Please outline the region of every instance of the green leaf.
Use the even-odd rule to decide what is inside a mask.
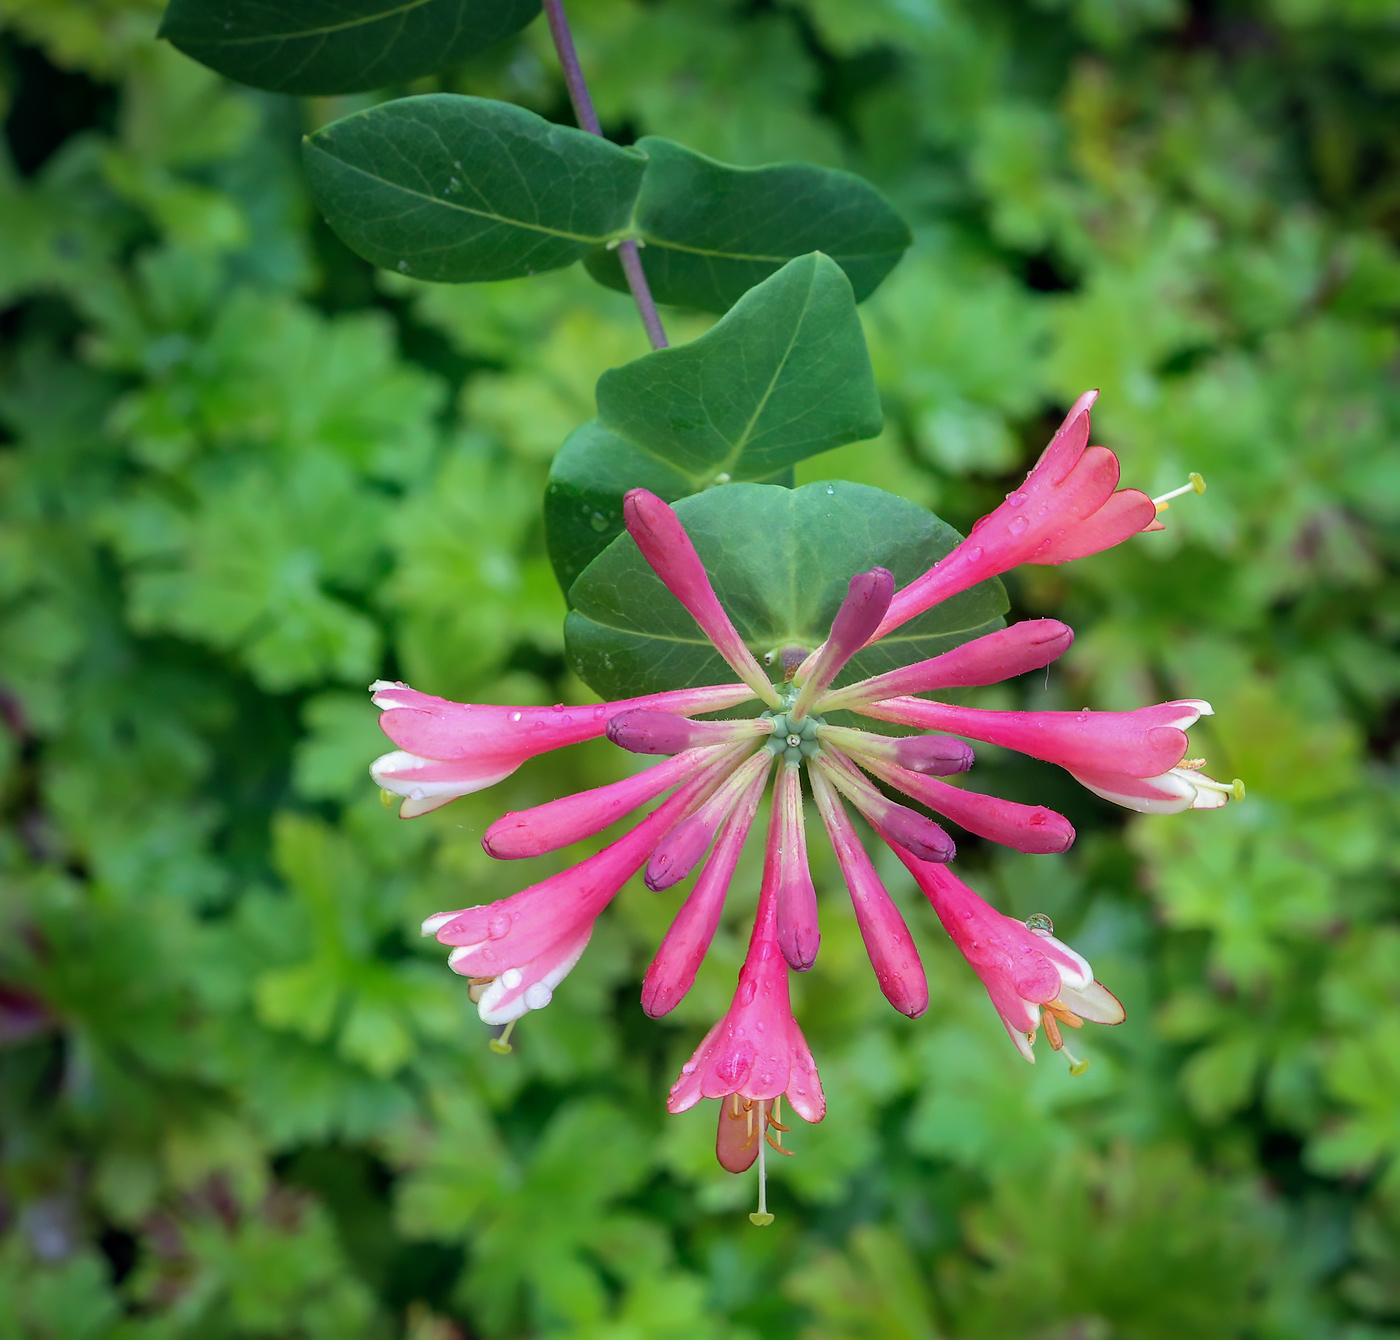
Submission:
[[[437,282],[475,282],[519,277],[565,267],[618,234],[626,227],[645,165],[644,156],[581,131],[555,125],[526,110],[496,101],[444,93],[395,100],[336,121],[305,140],[305,162],[314,198],[334,230],[354,250],[377,265]]]
[[[844,443],[877,435],[882,427],[881,409],[850,284],[838,266],[824,255],[812,254],[797,258],[745,295],[710,331],[687,345],[659,351],[604,374],[597,384],[598,419],[582,425],[566,442],[552,468],[545,509],[550,558],[566,591],[584,567],[622,531],[621,500],[628,488],[645,487],[671,502],[725,480],[770,481],[799,461]]]
[[[746,643],[759,657],[791,643],[814,648],[824,639],[852,575],[878,565],[888,568],[902,587],[952,550],[961,537],[937,517],[913,503],[870,487],[834,480],[790,490],[767,485],[732,484],[681,500],[675,507],[712,579],[717,593]],[[623,535],[589,565],[569,592],[574,606],[565,623],[566,655],[570,665],[597,693],[610,698],[723,681],[733,675],[693,621],[650,569],[630,536]],[[837,683],[843,683],[936,654],[1001,626],[1007,602],[1000,583],[991,579],[939,605],[854,657]]]
[[[636,144],[648,157],[635,212],[635,233],[645,245],[641,253],[649,284],[658,301],[723,313],[746,292],[791,259],[813,251],[824,251],[844,269],[860,302],[872,293],[912,242],[907,225],[873,186],[851,173],[804,163],[785,163],[756,168],[732,167],[660,137],[645,137]],[[589,255],[585,266],[599,282],[623,291],[627,285],[615,253],[600,248]]]
[[[492,46],[527,25],[539,13],[540,0],[299,0],[274,5],[262,0],[170,0],[158,34],[200,63],[243,83],[278,92],[319,95],[359,92],[415,79]]]

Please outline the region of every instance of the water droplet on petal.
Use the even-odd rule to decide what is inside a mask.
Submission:
[[[511,713],[509,718],[512,723],[519,723],[522,719],[523,714],[519,711],[515,711]]]
[[[510,928],[511,922],[509,916],[503,913],[494,916],[487,922],[487,936],[492,939],[499,939],[506,935]]]
[[[1022,507],[1027,500],[1027,496],[1024,492],[1014,491],[1006,495],[1006,500],[1009,506],[1013,508]]]
[[[981,546],[972,546],[965,551],[965,562],[974,563],[980,561],[983,556],[983,550]]]
[[[1013,534],[1022,534],[1029,528],[1029,521],[1027,517],[1023,515],[1017,515],[1010,520],[1009,529]]]
[[[695,1061],[687,1061],[681,1068],[681,1074],[686,1076],[693,1074],[697,1068]]]
[[[1049,935],[1053,933],[1054,928],[1052,919],[1049,915],[1042,913],[1035,913],[1028,917],[1025,923],[1028,929],[1039,934]]]
[[[756,987],[752,979],[744,982],[740,988],[739,995],[739,1004],[746,1006],[752,1002],[756,992]]]

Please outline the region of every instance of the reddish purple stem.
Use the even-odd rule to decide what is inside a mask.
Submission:
[[[580,128],[603,139],[603,132],[578,58],[562,0],[543,0],[543,6],[555,48],[560,60],[570,98]],[[653,350],[667,348],[669,344],[640,259],[638,243],[630,239],[619,242],[617,254]]]

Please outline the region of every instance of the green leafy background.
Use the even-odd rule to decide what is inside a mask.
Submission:
[[[1084,1039],[1094,1066],[1077,1082],[1050,1056],[1027,1068],[904,879],[887,873],[925,951],[934,1005],[912,1023],[883,1004],[824,842],[812,842],[824,903],[823,952],[797,1003],[831,1097],[825,1124],[795,1129],[764,1231],[747,1224],[753,1186],[714,1165],[712,1114],[663,1115],[664,1087],[729,995],[755,890],[752,862],[693,997],[660,1025],[642,1020],[637,983],[676,899],[625,891],[551,1009],[531,1015],[499,1058],[417,919],[510,892],[523,874],[482,854],[479,833],[501,811],[621,775],[608,745],[583,746],[409,825],[382,810],[363,770],[380,743],[363,685],[383,674],[453,697],[549,703],[585,692],[569,675],[539,506],[558,445],[594,413],[596,379],[646,350],[633,310],[577,267],[493,286],[431,287],[355,259],[311,211],[298,138],[386,95],[296,100],[229,86],[155,37],[159,7],[136,0],[0,0],[6,156],[0,164],[0,688],[5,836],[0,841],[0,1336],[60,1340],[319,1336],[1056,1340],[1400,1335],[1400,899],[1396,892],[1400,479],[1396,320],[1400,312],[1400,48],[1395,0],[942,0],[723,5],[712,0],[578,0],[570,7],[605,125],[622,140],[654,134],[739,166],[807,159],[869,178],[912,224],[916,245],[862,308],[885,431],[799,463],[798,482],[841,477],[909,496],[964,529],[1024,471],[1076,393],[1102,387],[1095,425],[1133,483],[1160,492],[1203,470],[1211,492],[1172,506],[1168,531],[1069,567],[1012,574],[1012,616],[1062,616],[1080,637],[1052,673],[979,696],[984,705],[1127,707],[1167,695],[1209,697],[1218,714],[1192,734],[1219,774],[1248,779],[1250,802],[1219,813],[1140,821],[1104,807],[1052,770],[983,749],[977,775],[1000,793],[1065,809],[1081,833],[1069,858],[1007,856],[966,840],[962,868],[1009,913],[1046,912],[1128,1005],[1129,1023]],[[570,120],[540,23],[481,58],[387,94],[465,92]],[[713,318],[667,312],[677,343],[702,335]]]

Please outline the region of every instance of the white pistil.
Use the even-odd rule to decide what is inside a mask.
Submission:
[[[488,1046],[495,1054],[508,1055],[513,1051],[513,1047],[509,1040],[517,1021],[513,1019],[508,1022],[500,1035],[489,1040]]]
[[[766,1201],[766,1134],[765,1128],[766,1105],[761,1099],[757,1104],[757,1122],[759,1129],[759,1138],[757,1162],[758,1170],[758,1209],[749,1216],[751,1222],[756,1226],[768,1226],[774,1221],[774,1215],[767,1210]]]
[[[1202,476],[1196,472],[1191,472],[1188,477],[1189,483],[1153,499],[1158,515],[1169,508],[1171,500],[1189,493],[1203,494],[1206,490],[1206,485]]]
[[[1200,776],[1193,776],[1190,783],[1197,788],[1213,790],[1226,794],[1238,802],[1243,801],[1246,795],[1246,788],[1242,779],[1237,778],[1228,784],[1219,782]]]

